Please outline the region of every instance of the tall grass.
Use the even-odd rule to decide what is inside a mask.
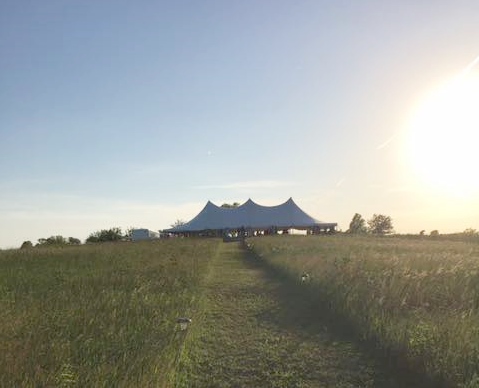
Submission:
[[[250,240],[250,244],[257,254],[276,268],[299,281],[302,271],[310,272],[311,281],[304,285],[317,295],[322,307],[334,316],[342,318],[358,335],[372,343],[396,365],[403,364],[448,385],[466,387],[479,386],[479,244],[473,242],[447,241],[424,239],[353,237],[343,235],[322,237],[310,236],[269,237]]]
[[[175,240],[150,243],[123,243],[48,249],[0,251],[0,307],[2,312],[0,322],[0,386],[93,386],[97,387],[164,386],[173,379],[174,370],[184,335],[176,326],[176,317],[192,314],[202,278],[206,272],[209,260],[216,250],[217,240]]]

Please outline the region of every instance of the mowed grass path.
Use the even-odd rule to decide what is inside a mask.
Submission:
[[[326,326],[320,318],[321,314],[303,297],[304,289],[288,286],[266,270],[261,261],[235,243],[221,245],[218,253],[211,263],[210,272],[205,282],[205,294],[199,311],[188,330],[177,377],[177,387],[402,387],[414,387],[411,382],[401,382],[390,376],[374,361],[351,342],[343,338]]]

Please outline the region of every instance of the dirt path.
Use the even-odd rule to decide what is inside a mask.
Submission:
[[[352,343],[339,338],[319,322],[310,320],[311,308],[266,271],[256,259],[235,244],[221,244],[219,253],[213,261],[210,273],[205,285],[205,296],[201,308],[188,332],[177,386],[184,387],[376,387],[410,387],[412,384],[403,384],[386,375],[370,357],[365,355]]]

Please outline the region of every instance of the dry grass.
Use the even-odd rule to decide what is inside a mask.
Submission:
[[[273,237],[250,240],[255,252],[278,270],[299,281],[302,271],[311,273],[310,292],[318,294],[323,308],[328,308],[335,316],[340,317],[361,337],[369,342],[390,358],[391,363],[404,364],[449,385],[467,387],[479,386],[479,243],[425,239],[357,237],[343,236]]]
[[[214,255],[218,242],[211,240],[176,240],[153,243],[123,243],[49,249],[13,250],[0,252],[0,306],[2,313],[0,324],[0,386],[93,386],[97,387],[166,386],[172,380],[184,335],[177,330],[175,321],[178,316],[191,314],[196,302],[201,280],[205,274],[210,257]]]
[[[211,271],[205,283],[205,292],[200,313],[189,331],[182,358],[176,387],[274,387],[278,388],[307,387],[411,387],[425,387],[415,381],[409,382],[393,374],[358,348],[355,342],[328,327],[321,310],[312,305],[310,299],[304,297],[304,288],[284,281],[280,278],[252,254],[239,249],[236,244],[224,244],[211,264]]]
[[[248,263],[249,258],[216,240],[182,239],[141,244],[124,243],[49,249],[0,251],[0,386],[93,386],[97,387],[164,386],[188,386],[192,378],[201,386],[248,381],[257,386],[267,381],[270,386],[333,386],[337,383],[349,386],[392,386],[390,381],[349,344],[338,339],[323,327],[332,322],[350,329],[395,366],[404,366],[448,385],[469,388],[479,386],[479,243],[425,239],[337,236],[276,236],[251,239],[252,249],[260,263]],[[178,316],[192,316],[194,327],[186,332],[179,331],[175,322]],[[311,274],[309,281],[301,283],[302,272]]]

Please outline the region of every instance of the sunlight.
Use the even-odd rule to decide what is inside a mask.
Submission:
[[[479,188],[479,182],[477,178],[479,133],[479,76],[470,73],[461,75],[450,80],[428,94],[417,107],[409,125],[408,158],[412,168],[422,182],[429,186],[449,194],[464,196],[469,196],[475,193]]]

